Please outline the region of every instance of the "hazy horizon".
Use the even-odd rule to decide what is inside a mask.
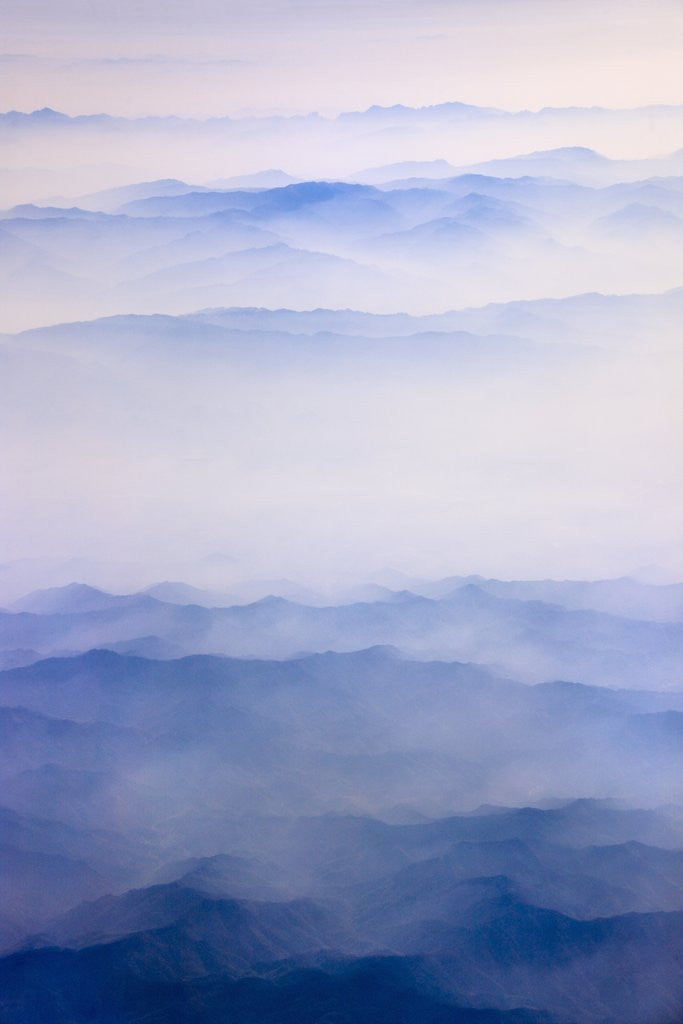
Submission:
[[[378,104],[426,105],[455,99],[480,105],[520,108],[581,105],[634,106],[683,101],[677,49],[683,14],[676,0],[658,0],[645,6],[635,0],[567,3],[532,0],[455,0],[382,0],[285,3],[263,0],[247,5],[209,0],[194,5],[191,21],[182,3],[122,3],[115,13],[106,3],[69,0],[57,8],[40,0],[5,0],[4,61],[11,71],[6,87],[6,107],[33,108],[52,106],[79,113],[215,115],[248,111],[306,113],[313,109],[329,113]]]

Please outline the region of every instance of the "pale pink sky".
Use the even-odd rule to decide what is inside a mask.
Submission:
[[[678,0],[336,0],[197,0],[193,4],[176,0],[59,0],[3,0],[2,68],[4,81],[2,107],[27,110],[47,105],[72,113],[104,111],[125,115],[160,113],[201,116],[250,112],[332,112],[398,102],[419,106],[453,99],[511,109],[549,105],[631,106],[683,102],[683,4]]]

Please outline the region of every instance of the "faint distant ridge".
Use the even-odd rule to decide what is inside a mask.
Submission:
[[[105,113],[72,115],[47,107],[31,111],[24,111],[12,110],[0,113],[0,120],[13,126],[20,126],[30,124],[49,125],[66,125],[74,122],[103,123],[112,123],[118,120],[126,120]]]
[[[125,203],[143,199],[164,196],[179,196],[191,193],[209,191],[207,187],[202,185],[190,184],[174,178],[166,178],[146,182],[134,183],[103,190],[99,192],[80,197],[79,200],[88,206],[96,199],[99,205],[94,208],[104,210],[113,209]]]
[[[415,107],[402,104],[385,106],[376,104],[362,110],[344,111],[336,115],[326,116],[314,111],[289,114],[232,115],[227,114],[202,118],[186,118],[175,115],[155,114],[132,118],[103,112],[88,114],[72,114],[46,107],[30,111],[12,110],[0,112],[0,119],[19,125],[27,122],[58,125],[71,123],[110,124],[121,122],[211,124],[225,122],[285,122],[309,120],[343,123],[361,120],[379,122],[383,120],[408,121],[417,118],[432,120],[465,120],[474,118],[499,119],[512,118],[521,119],[584,115],[602,116],[618,113],[646,113],[656,111],[668,111],[677,112],[683,109],[683,104],[654,104],[624,108],[595,106],[545,107],[533,110],[527,109],[510,110],[503,108],[479,106],[458,101],[447,101],[442,103]]]
[[[71,321],[17,332],[15,337],[43,338],[70,343],[81,338],[89,344],[96,329],[98,338],[119,335],[123,329],[144,333],[146,339],[166,335],[182,340],[201,325],[212,339],[229,341],[229,332],[267,338],[269,332],[300,339],[324,334],[356,338],[413,338],[417,341],[427,333],[468,332],[479,335],[505,335],[552,343],[583,338],[582,318],[588,313],[601,316],[602,345],[611,344],[611,333],[621,343],[623,339],[655,324],[661,330],[679,315],[683,301],[683,286],[659,292],[620,294],[585,292],[565,297],[517,300],[451,309],[441,313],[421,315],[402,312],[370,313],[350,307],[319,306],[314,308],[294,309],[262,305],[209,306],[176,316],[165,314],[121,314]]]
[[[37,614],[54,614],[98,610],[110,606],[113,596],[84,583],[74,582],[62,587],[56,587],[37,590],[16,601],[13,606],[16,611]]]
[[[222,189],[248,189],[252,188],[265,189],[277,188],[297,183],[301,180],[279,168],[272,168],[246,174],[217,179],[209,183],[209,188]]]
[[[42,615],[65,615],[104,611],[113,608],[126,608],[143,604],[148,600],[144,595],[115,595],[83,583],[74,582],[65,586],[36,590],[12,604],[14,611]]]
[[[388,116],[392,118],[412,118],[416,116],[461,117],[484,116],[490,117],[510,116],[513,112],[499,108],[478,106],[457,101],[450,101],[442,103],[417,107],[400,104],[385,106],[375,104],[361,111],[344,112],[338,115],[336,119],[340,121],[362,118],[371,119],[381,119]]]
[[[683,232],[683,219],[675,214],[663,210],[655,206],[638,202],[634,202],[598,220],[595,225],[605,231],[617,233],[633,233],[638,236],[655,231],[673,232],[678,233]]]
[[[436,159],[425,161],[405,161],[382,166],[364,169],[350,176],[352,180],[356,180],[371,184],[389,181],[395,179],[418,177],[439,179],[454,176],[458,173],[457,167],[443,159]]]

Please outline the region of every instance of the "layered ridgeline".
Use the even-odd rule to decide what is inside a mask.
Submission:
[[[2,407],[8,487],[0,511],[10,553],[0,568],[0,1024],[679,1024],[683,1006],[683,588],[679,553],[683,211],[680,108],[503,111],[448,104],[416,111],[402,106],[328,118],[169,119],[71,118],[48,111],[0,116],[7,151],[0,231]],[[412,576],[374,566],[415,567]]]
[[[683,794],[681,790],[681,588],[617,580],[589,584],[453,579],[415,587],[432,596],[371,586],[333,606],[311,593],[308,605],[276,597],[221,608],[221,594],[169,583],[124,597],[81,584],[31,593],[2,614],[4,657],[25,664],[0,672],[3,892],[0,1013],[6,1022],[120,1020],[225,1021],[273,1021],[596,1022],[676,1022],[683,997]],[[429,659],[415,651],[437,643],[477,656],[480,663]],[[221,645],[252,648],[247,658],[181,653]],[[399,644],[341,653],[366,639]],[[323,652],[285,657],[286,646],[298,645]],[[252,656],[279,645],[279,661]]]
[[[0,181],[13,202],[47,202],[61,196],[60,206],[81,204],[62,201],[140,181],[163,179],[163,193],[177,191],[177,178],[209,188],[266,187],[298,180],[338,177],[375,184],[402,176],[444,178],[458,171],[492,169],[500,176],[547,175],[598,185],[681,173],[682,105],[613,109],[596,106],[513,111],[448,101],[431,106],[375,106],[330,117],[315,114],[289,117],[216,117],[203,120],[178,117],[123,118],[106,115],[70,116],[48,107],[30,112],[9,111],[0,115],[0,134],[6,154]],[[539,151],[565,150],[571,162],[536,158]],[[606,153],[604,158],[588,152],[588,148]],[[112,204],[118,198],[114,192],[107,197]]]
[[[189,587],[192,597],[182,599],[182,587],[168,583],[134,595],[113,595],[82,584],[39,591],[15,602],[14,608],[0,611],[0,660],[8,667],[97,648],[146,657],[176,658],[191,654],[290,659],[302,653],[349,652],[379,646],[391,646],[410,658],[469,661],[529,683],[560,678],[595,687],[606,686],[629,690],[658,689],[675,692],[683,689],[683,585],[647,586],[628,579],[590,583],[510,582],[453,578],[427,588],[444,592],[437,596],[378,588],[382,596],[354,598],[353,590],[341,605],[313,593],[306,603],[278,595],[225,606],[226,598]]]
[[[19,330],[61,321],[124,313],[189,313],[204,307],[239,305],[294,308],[348,307],[382,313],[401,309],[417,315],[464,306],[592,292],[658,292],[681,285],[678,270],[683,252],[683,155],[646,163],[610,160],[591,150],[567,148],[477,165],[474,170],[439,166],[436,172],[430,164],[397,164],[360,176],[362,180],[308,180],[230,187],[162,179],[84,196],[7,206],[0,212],[1,281],[8,289],[0,329]],[[598,181],[584,171],[599,169]]]

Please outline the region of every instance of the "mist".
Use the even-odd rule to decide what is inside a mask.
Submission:
[[[476,573],[513,578],[591,578],[626,575],[654,563],[673,579],[681,572],[679,355],[680,291],[677,286],[683,234],[683,208],[678,178],[657,176],[636,183],[585,184],[587,176],[618,179],[625,165],[566,147],[532,159],[420,179],[413,164],[385,169],[393,181],[310,183],[219,190],[162,182],[91,196],[82,207],[17,207],[4,213],[6,305],[2,347],[9,390],[4,409],[6,475],[16,482],[3,507],[4,563],[94,561],[138,567],[114,580],[85,569],[77,580],[125,589],[170,578],[205,585],[198,562],[217,551],[237,561],[236,579],[288,577],[326,590],[344,573],[359,581],[387,566],[423,576]],[[10,567],[3,590],[19,597]],[[41,325],[59,320],[79,320],[73,327]]]
[[[683,313],[683,100],[680,90],[680,5],[672,2],[307,2],[121,4],[6,2],[0,181],[0,727],[0,1024],[613,1024],[679,1024],[683,1002],[683,485],[681,328]]]

